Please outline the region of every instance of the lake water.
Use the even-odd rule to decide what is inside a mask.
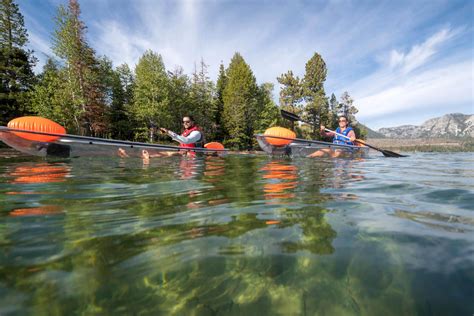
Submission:
[[[12,152],[3,149],[0,159],[0,315],[339,315],[473,315],[474,308],[474,155],[470,153],[414,153],[408,158],[385,158],[377,153],[364,160],[273,159],[262,155],[157,159],[145,166],[140,159],[77,159],[58,161],[47,161],[31,157],[12,157]]]

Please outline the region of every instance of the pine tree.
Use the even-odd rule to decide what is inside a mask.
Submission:
[[[216,85],[216,92],[215,97],[216,111],[214,120],[216,125],[216,139],[220,141],[226,137],[222,119],[223,115],[224,107],[224,92],[227,82],[227,78],[225,70],[223,63],[221,63],[219,69],[219,73]]]
[[[307,120],[313,123],[313,129],[311,134],[311,138],[317,137],[316,132],[319,124],[327,122],[329,119],[328,101],[324,89],[324,83],[326,79],[327,71],[325,62],[319,54],[315,53],[311,59],[306,63],[304,81],[304,96],[306,103],[304,111]]]
[[[125,63],[115,68],[115,72],[118,78],[118,84],[114,82],[114,89],[118,91],[115,95],[115,100],[112,104],[111,113],[111,127],[112,137],[123,139],[130,139],[134,137],[132,132],[134,125],[130,112],[133,101],[134,80],[135,81],[133,74],[128,64]]]
[[[104,88],[102,86],[99,65],[92,48],[89,47],[85,38],[85,33],[86,27],[80,18],[80,8],[77,0],[70,0],[67,7],[60,4],[56,18],[56,29],[54,33],[54,44],[53,49],[57,56],[65,61],[65,70],[66,76],[67,90],[73,103],[73,110],[71,114],[76,122],[76,129],[81,133],[96,135],[105,133],[107,125],[107,110],[105,102]]]
[[[255,78],[249,66],[239,53],[235,53],[226,72],[228,80],[224,92],[224,109],[223,116],[224,124],[228,137],[225,141],[225,144],[232,148],[247,149],[252,147],[253,141],[253,135],[255,130],[256,124],[261,112],[261,104],[258,103],[258,89]]]
[[[132,75],[130,70],[126,64],[120,68],[124,73],[118,71],[113,69],[112,61],[108,57],[104,56],[98,59],[100,79],[102,91],[106,105],[109,110],[109,130],[113,138],[122,139],[126,139],[132,136],[130,133],[131,125],[126,110],[126,106],[130,104],[127,91],[127,87],[122,85],[121,76],[130,77]],[[125,80],[134,80],[132,79],[126,78]]]
[[[341,95],[341,101],[338,107],[337,116],[343,115],[348,118],[350,125],[354,130],[356,134],[357,138],[365,138],[367,133],[366,129],[361,127],[354,115],[358,113],[358,109],[353,104],[354,101],[347,91]]]
[[[296,78],[290,69],[288,72],[277,77],[278,82],[282,85],[280,92],[280,106],[284,109],[291,112],[296,114],[300,114],[301,110],[303,95],[303,82],[297,75]]]
[[[259,86],[259,103],[263,104],[263,108],[256,126],[255,133],[262,133],[268,128],[274,126],[279,125],[280,119],[280,115],[278,107],[273,100],[273,93],[274,85],[271,83],[265,83]]]
[[[74,111],[73,104],[67,89],[66,74],[59,66],[55,59],[49,58],[43,68],[42,72],[38,77],[38,81],[30,93],[31,107],[32,111],[38,115],[48,118],[60,124],[69,130],[74,129],[76,123],[73,116],[69,115]]]
[[[207,66],[202,59],[199,65],[199,70],[195,69],[192,79],[191,86],[191,91],[190,95],[192,104],[190,111],[193,114],[197,124],[201,127],[207,140],[212,140],[215,138],[216,130],[214,119],[216,111],[216,103],[214,102],[215,88],[213,83],[208,76]]]
[[[141,57],[135,69],[135,75],[134,98],[131,110],[131,114],[137,125],[135,129],[135,139],[146,140],[149,134],[149,128],[151,121],[159,127],[167,126],[168,122],[172,119],[172,115],[168,98],[169,83],[164,64],[160,55],[148,50]]]
[[[288,111],[297,115],[301,115],[302,112],[304,91],[303,81],[297,76],[295,77],[292,71],[290,69],[288,72],[281,75],[277,77],[277,81],[282,85],[280,92],[280,97],[279,99],[281,109]],[[293,130],[295,129],[295,125],[293,121],[284,120],[281,125],[289,128]]]
[[[30,110],[29,106],[28,93],[34,83],[35,78],[32,69],[36,61],[31,52],[24,49],[28,39],[27,31],[24,25],[24,20],[22,15],[19,10],[18,5],[12,0],[0,0],[0,125],[5,125],[11,119],[15,117],[27,114]]]
[[[350,121],[355,123],[356,121],[355,114],[357,114],[358,110],[353,104],[354,101],[347,91],[341,95],[341,103],[339,104],[337,114],[347,116]]]
[[[182,123],[182,119],[184,115],[193,115],[190,113],[191,96],[190,98],[191,85],[189,77],[184,73],[183,68],[178,66],[173,72],[168,72],[169,84],[168,101],[169,99],[169,110],[171,113],[171,119],[163,126],[177,132],[183,129]]]

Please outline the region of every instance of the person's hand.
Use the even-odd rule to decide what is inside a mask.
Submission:
[[[350,136],[350,141],[353,142],[357,139],[356,138],[355,136]]]
[[[320,130],[322,133],[325,132],[325,127],[326,126],[322,125],[320,126]]]
[[[169,133],[167,132],[169,131],[165,128],[160,128],[160,131],[165,134]]]

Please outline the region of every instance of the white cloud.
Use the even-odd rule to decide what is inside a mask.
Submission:
[[[355,97],[360,112],[358,118],[364,122],[370,122],[369,126],[376,128],[381,126],[377,122],[378,119],[384,120],[385,117],[395,114],[401,114],[405,112],[413,112],[414,107],[420,112],[433,111],[441,108],[445,108],[445,113],[458,112],[456,108],[463,104],[474,104],[473,93],[473,65],[471,60],[467,60],[459,63],[425,71],[407,78],[397,84],[395,80],[392,83],[393,85],[367,96],[359,98]],[[408,120],[410,115],[406,115]]]
[[[448,29],[443,29],[429,38],[424,43],[413,46],[409,52],[405,54],[396,50],[393,50],[390,55],[389,65],[391,69],[398,70],[405,74],[410,72],[426,63],[437,51],[437,48],[457,34],[459,32]]]

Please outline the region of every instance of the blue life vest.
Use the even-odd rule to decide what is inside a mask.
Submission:
[[[347,139],[337,135],[335,135],[333,139],[333,143],[337,144],[354,145],[353,142],[352,142]],[[349,132],[354,130],[350,127],[348,127],[343,131],[342,132],[339,126],[336,130],[336,132],[343,135],[348,136]]]

